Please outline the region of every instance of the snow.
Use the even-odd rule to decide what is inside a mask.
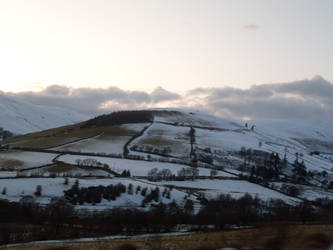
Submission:
[[[265,121],[261,121],[249,122],[249,124],[257,124],[255,130],[261,133],[275,137],[286,139],[293,138],[311,138],[323,140],[328,141],[333,141],[333,124],[316,123],[292,120],[267,120]]]
[[[250,182],[238,180],[197,180],[193,181],[185,181],[161,182],[164,184],[173,185],[177,187],[186,187],[191,188],[206,189],[203,191],[208,198],[213,198],[221,194],[230,194],[234,198],[239,198],[243,196],[247,193],[254,197],[257,196],[263,200],[276,199],[280,199],[291,204],[294,204],[300,201],[299,199],[290,197],[281,193]]]
[[[245,130],[243,131],[239,130],[219,131],[213,131],[201,129],[195,129],[196,143],[199,148],[203,149],[209,146],[212,150],[229,151],[239,151],[243,147],[248,148],[259,149],[259,139],[250,132]]]
[[[12,151],[8,152],[4,151],[0,153],[0,163],[2,163],[8,160],[17,160],[22,162],[22,165],[19,165],[14,168],[17,169],[22,169],[34,167],[38,167],[44,165],[52,163],[52,159],[56,157],[58,155],[56,154],[47,153],[31,152]]]
[[[52,128],[71,124],[85,120],[89,119],[89,117],[85,115],[66,109],[55,107],[44,106],[40,106],[20,101],[12,97],[0,93],[0,127],[4,128],[4,129],[16,134],[22,134],[29,133]]]
[[[17,173],[16,171],[0,171],[0,178],[1,178],[16,177]]]
[[[147,176],[148,171],[154,168],[163,169],[163,168],[170,169],[173,174],[177,175],[177,172],[183,168],[188,168],[189,166],[178,164],[167,163],[159,162],[154,162],[138,160],[133,160],[113,158],[103,157],[87,156],[67,155],[63,155],[58,158],[58,160],[71,164],[76,164],[76,159],[80,159],[83,160],[89,158],[95,159],[99,162],[109,165],[110,169],[118,173],[122,173],[124,169],[125,170],[130,170],[132,176]],[[210,176],[210,169],[203,168],[199,168],[199,176]],[[217,176],[233,177],[235,176],[221,171],[219,170]]]
[[[269,123],[265,126],[258,125],[253,131],[245,128],[236,130],[222,131],[214,131],[203,129],[196,129],[196,142],[197,148],[203,149],[206,148],[211,148],[211,151],[220,154],[226,152],[239,151],[242,147],[269,152],[278,153],[282,159],[286,153],[287,160],[292,163],[296,160],[296,153],[301,154],[300,161],[304,160],[304,162],[308,171],[324,171],[324,170],[333,174],[333,161],[328,157],[312,155],[309,154],[309,149],[298,141],[291,138],[303,136],[305,138],[318,136],[319,130],[321,135],[325,136],[326,140],[331,140],[333,129],[328,125],[321,125],[316,128],[314,126],[306,125],[301,126],[298,128],[299,123],[291,122],[283,122],[281,121],[274,126]],[[232,156],[227,156],[228,159],[232,159]]]
[[[154,123],[145,133],[145,134],[131,143],[131,145],[144,146],[142,147],[150,146],[154,149],[159,149],[161,152],[165,147],[169,147],[172,151],[170,154],[177,157],[188,157],[190,153],[190,140],[189,133],[190,129],[187,127],[180,127],[167,125],[158,123]]]
[[[295,184],[279,182],[272,182],[276,187],[280,189],[282,185],[286,184],[286,185],[290,186],[294,186],[298,188],[300,191],[300,195],[297,195],[301,198],[313,201],[319,198],[327,198],[332,200],[333,198],[333,194],[332,190],[328,191],[326,191],[320,188],[312,186],[310,186]]]
[[[175,109],[163,109],[162,112],[156,114],[154,123],[147,129],[143,135],[135,139],[129,147],[136,145],[138,148],[150,146],[161,151],[167,147],[171,149],[170,155],[177,158],[189,159],[190,149],[190,140],[189,136],[190,126],[195,126],[195,143],[196,153],[206,148],[210,148],[214,159],[214,163],[224,166],[226,170],[236,174],[247,174],[237,170],[237,165],[243,161],[235,152],[239,151],[242,147],[264,151],[278,153],[281,159],[286,154],[287,160],[291,163],[295,161],[297,152],[300,161],[304,161],[307,171],[318,172],[327,171],[329,181],[333,180],[333,163],[330,145],[333,145],[333,124],[315,124],[296,121],[247,121],[249,127],[256,125],[253,131],[232,121],[230,121],[195,111]],[[226,180],[197,180],[193,182],[167,182],[167,184],[182,185],[206,189],[205,194],[213,196],[222,193],[229,193],[236,198],[248,192],[253,195],[257,195],[263,199],[275,198],[282,199],[291,203],[298,201],[280,193],[246,181]],[[128,169],[133,176],[147,176],[148,171],[154,168],[162,169],[166,168],[176,175],[178,171],[189,166],[163,162],[132,160],[117,158],[68,155],[62,155],[58,160],[72,164],[76,164],[76,159],[93,158],[100,162],[108,165],[110,169],[118,173]],[[59,150],[69,150],[102,154],[114,153],[123,154],[123,146],[130,140],[131,136],[106,135],[102,134],[98,136],[55,148]],[[24,163],[17,169],[36,167],[51,163],[56,154],[52,154],[29,152],[8,152],[0,151],[0,164],[10,160],[18,160]],[[9,112],[14,118],[21,119],[19,114],[26,114],[30,117],[30,111],[24,109],[15,101],[0,95],[0,109],[4,107],[4,112],[0,116],[0,127]],[[312,200],[319,197],[333,197],[331,193],[319,188],[305,188],[300,196]],[[132,131],[140,132],[148,124],[127,124],[122,126]],[[319,146],[326,150],[323,154],[310,156],[310,152],[316,150]],[[217,176],[229,178],[234,178],[235,176],[219,170]],[[210,176],[210,169],[199,168],[201,176]],[[150,154],[153,159],[173,160],[167,157],[154,154]],[[90,172],[80,169],[74,169],[71,174],[86,174]],[[147,157],[147,153],[131,151],[130,155],[138,155]],[[133,197],[124,197],[124,202],[130,204]],[[321,179],[316,176],[312,182],[320,184]],[[291,168],[283,170],[286,175],[291,174]],[[2,176],[4,177],[15,174],[3,172]],[[15,117],[16,109],[19,111]],[[31,107],[27,104],[25,108]],[[26,119],[27,124],[30,119]]]
[[[236,121],[228,120],[195,110],[180,109],[172,108],[164,108],[162,109],[152,109],[158,111],[169,111],[169,113],[165,113],[161,112],[155,116],[155,121],[170,123],[176,123],[182,125],[189,126],[212,127],[223,129],[235,129],[241,127]]]
[[[0,194],[1,199],[18,202],[24,195],[31,195],[35,198],[35,202],[41,204],[49,204],[53,196],[54,197],[60,197],[64,195],[64,190],[68,190],[75,182],[76,178],[69,178],[69,185],[64,185],[64,178],[16,178],[14,179],[1,179],[0,186],[1,191],[5,186],[7,190],[6,195]],[[104,178],[100,179],[88,178],[79,178],[79,187],[97,186],[101,185],[106,186],[113,184],[114,185],[121,183],[127,187],[130,183],[133,185],[133,196],[126,193],[123,194],[114,201],[108,201],[102,198],[102,202],[95,205],[93,205],[86,203],[83,205],[76,205],[76,209],[101,210],[113,207],[140,207],[141,203],[144,198],[140,193],[136,194],[136,190],[137,186],[141,186],[141,189],[148,187],[147,193],[151,189],[155,189],[156,185],[140,181],[127,178]],[[182,203],[183,199],[186,194],[182,192],[174,189],[170,191],[170,199],[160,196],[160,200],[164,203],[169,203],[175,199],[178,203]],[[42,185],[42,196],[37,198],[34,194],[35,193],[37,185]],[[161,195],[165,187],[159,186]]]

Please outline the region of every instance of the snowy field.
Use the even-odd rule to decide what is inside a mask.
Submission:
[[[181,125],[190,126],[210,127],[214,127],[222,129],[236,129],[240,127],[236,121],[228,120],[218,117],[205,113],[193,110],[179,109],[171,108],[173,109],[165,109],[165,108],[161,110],[180,112],[178,113],[166,114],[160,113],[155,116],[155,121],[170,123],[176,123]],[[154,110],[160,110],[159,108]]]
[[[282,185],[287,184],[285,185],[297,187],[300,191],[300,193],[299,197],[302,198],[313,201],[317,199],[318,198],[324,198],[333,199],[333,192],[331,191],[326,191],[320,188],[316,187],[297,184],[293,184],[280,182],[272,182],[276,187],[280,189]]]
[[[130,147],[135,145],[139,148],[143,148],[143,149],[147,150],[147,147],[151,147],[153,150],[157,149],[161,152],[167,147],[171,148],[171,152],[166,153],[178,157],[188,157],[190,153],[190,138],[189,134],[190,130],[188,127],[180,127],[167,125],[163,124],[155,123],[145,132],[145,134],[131,143]]]
[[[102,170],[96,169],[84,169],[70,166],[67,168],[59,170],[60,169],[56,166],[52,166],[48,167],[40,168],[36,169],[26,170],[18,173],[18,176],[23,177],[39,176],[42,177],[54,177],[54,175],[61,177],[65,176],[78,177],[114,177],[114,175],[107,172],[101,169]]]
[[[243,146],[247,149],[252,148],[250,149],[265,151],[271,153],[271,152],[278,153],[281,159],[286,155],[288,162],[293,163],[296,159],[296,154],[299,153],[299,161],[304,161],[306,167],[308,171],[326,171],[333,174],[333,162],[327,157],[314,155],[310,155],[308,150],[300,143],[287,137],[288,134],[281,134],[286,138],[278,140],[274,137],[261,134],[259,132],[246,130],[235,132],[237,131],[212,131],[201,129],[196,129],[196,144],[202,149],[209,147],[213,153],[216,150],[225,152],[228,151],[239,151]],[[259,146],[260,141],[261,145]]]
[[[290,197],[273,190],[245,181],[231,180],[197,180],[193,181],[175,181],[166,183],[162,182],[160,183],[182,187],[195,188],[202,189],[206,189],[203,191],[208,198],[213,198],[221,194],[230,194],[234,198],[238,198],[245,195],[247,193],[254,197],[257,196],[263,200],[276,199],[280,199],[290,204],[294,205],[301,200]]]
[[[1,199],[18,202],[24,195],[32,195],[37,203],[43,204],[47,204],[51,201],[52,197],[60,197],[64,195],[64,190],[70,189],[75,182],[76,178],[69,178],[69,185],[64,185],[64,178],[25,178],[23,179],[2,179],[0,183],[0,190],[6,187],[7,190],[6,195],[0,194]],[[104,209],[112,207],[134,207],[141,206],[141,203],[144,197],[140,193],[136,194],[136,190],[137,186],[141,186],[141,189],[147,187],[149,193],[150,189],[155,189],[156,185],[130,179],[119,178],[115,179],[78,179],[80,187],[98,186],[100,185],[107,186],[112,184],[114,185],[121,183],[127,187],[130,183],[133,185],[133,196],[126,193],[123,194],[114,201],[108,201],[102,198],[102,202],[95,205],[94,206],[90,204],[78,205],[75,207],[80,208],[91,209],[95,210]],[[177,202],[181,202],[186,194],[175,189],[170,191],[170,199],[160,196],[162,202],[167,203],[171,202],[174,198]],[[35,193],[37,185],[42,185],[42,196],[37,198],[34,194]],[[165,187],[159,187],[161,194]]]
[[[118,173],[122,173],[124,169],[125,170],[130,170],[132,176],[147,176],[148,172],[153,168],[164,169],[170,169],[173,174],[177,175],[177,172],[183,168],[188,168],[188,166],[184,165],[168,163],[158,162],[154,162],[135,160],[119,159],[115,158],[99,157],[82,156],[72,155],[64,155],[60,157],[59,156],[58,160],[71,164],[76,164],[77,159],[83,160],[88,158],[95,159],[99,162],[109,165],[110,169]],[[199,168],[199,176],[210,176],[210,169],[203,168]],[[230,177],[236,177],[233,175],[229,174],[222,171],[217,171],[217,176]]]
[[[203,129],[195,129],[196,144],[203,149],[207,147],[211,148],[212,151],[216,150],[225,151],[239,151],[242,147],[255,149],[259,149],[259,140],[252,132],[248,131],[239,131],[241,130],[233,131],[214,131]]]
[[[35,203],[45,204],[49,204],[49,203],[53,197],[60,197],[64,195],[64,190],[68,190],[75,182],[76,178],[69,178],[69,185],[64,185],[64,178],[18,178],[16,179],[1,179],[0,184],[0,192],[6,187],[6,195],[0,194],[1,199],[18,202],[24,195],[32,195],[35,199]],[[76,208],[83,209],[96,210],[105,209],[113,207],[140,207],[141,203],[144,198],[140,193],[136,194],[136,190],[137,186],[141,186],[141,190],[146,187],[148,188],[147,194],[151,189],[155,189],[156,185],[125,178],[116,178],[112,179],[79,179],[79,187],[97,186],[101,185],[106,186],[113,184],[114,185],[121,183],[127,187],[130,183],[133,185],[133,195],[129,195],[128,193],[124,193],[114,201],[108,201],[102,198],[102,202],[95,205],[93,205],[86,203],[83,205],[77,205]],[[164,203],[169,203],[173,200],[176,200],[181,205],[186,194],[182,192],[174,189],[170,191],[170,199],[160,196],[161,201]],[[42,196],[37,198],[34,194],[35,193],[37,185],[42,185]],[[159,187],[161,195],[164,190],[164,187]],[[195,200],[195,197],[190,198]]]
[[[16,177],[17,173],[16,171],[0,171],[0,178],[1,178]]]
[[[52,159],[56,157],[58,155],[56,154],[47,153],[31,152],[11,151],[9,152],[0,152],[0,166],[13,165],[14,170],[15,169],[23,169],[27,168],[36,167],[52,163]]]

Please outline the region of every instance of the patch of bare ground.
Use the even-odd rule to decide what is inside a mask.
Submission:
[[[99,250],[110,249],[129,250],[140,249],[155,250],[162,249],[160,250],[172,249],[176,250],[209,249],[219,249],[227,247],[238,249],[242,247],[247,247],[252,250],[280,250],[284,249],[301,250],[316,250],[327,249],[332,242],[333,236],[333,225],[295,225],[275,224],[277,225],[263,226],[254,228],[233,230],[228,230],[216,232],[201,232],[188,235],[157,237],[135,238],[125,239],[107,240],[84,242],[58,243],[56,244],[44,244],[24,246],[10,247],[7,249],[16,250]]]

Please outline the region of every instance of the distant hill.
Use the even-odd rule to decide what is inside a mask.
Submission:
[[[72,124],[89,119],[89,117],[85,115],[66,109],[55,107],[44,106],[40,106],[20,101],[6,95],[0,94],[0,128],[15,134],[22,134],[34,132],[66,125]]]

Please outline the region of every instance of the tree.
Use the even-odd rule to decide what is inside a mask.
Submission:
[[[136,190],[136,194],[138,194],[141,190],[141,186],[139,186],[141,185],[137,186]]]
[[[168,192],[167,192],[165,197],[168,199],[172,198],[171,197],[170,189],[169,188]]]
[[[146,187],[141,190],[141,194],[142,196],[146,196],[147,190],[149,188]]]
[[[193,167],[192,166],[191,171],[192,180],[196,179],[199,175],[199,169],[197,167]]]
[[[74,185],[78,187],[79,185],[79,179],[76,179]]]
[[[214,178],[217,174],[217,170],[215,169],[211,169],[210,172],[210,178]]]
[[[131,182],[128,186],[128,194],[131,195],[133,194],[133,185]]]
[[[186,214],[192,214],[194,210],[194,204],[192,200],[188,199],[187,199],[184,205],[184,210]]]
[[[170,180],[172,176],[172,173],[170,169],[163,169],[160,171],[160,175],[163,180]]]
[[[123,172],[121,172],[120,176],[123,177],[127,177],[127,171],[128,170],[124,169]]]
[[[37,185],[36,190],[34,194],[39,197],[40,195],[41,197],[42,191],[42,186],[41,185]]]
[[[80,159],[76,159],[75,162],[78,166],[82,165],[82,160]]]
[[[156,181],[159,180],[159,172],[158,168],[154,168],[150,170],[149,170],[147,175],[148,179],[148,180],[152,181]]]

